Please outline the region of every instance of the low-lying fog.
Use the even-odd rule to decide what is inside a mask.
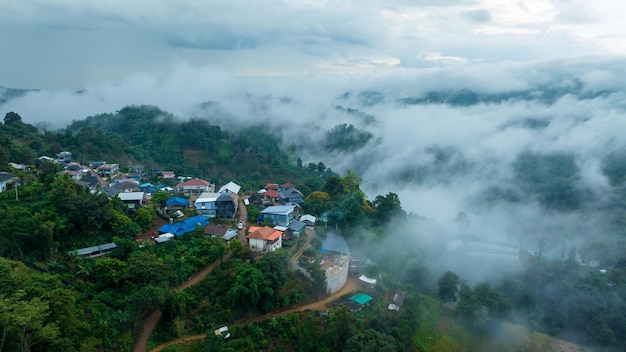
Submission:
[[[396,239],[424,248],[435,246],[448,255],[436,255],[446,264],[460,247],[464,255],[492,268],[509,261],[519,248],[551,257],[566,257],[572,248],[594,240],[611,245],[622,236],[618,221],[624,213],[619,178],[626,173],[625,148],[626,115],[624,111],[625,91],[621,80],[626,62],[622,60],[592,61],[573,62],[554,61],[520,65],[501,65],[479,64],[433,69],[404,69],[379,75],[250,77],[230,76],[208,69],[181,67],[166,78],[141,73],[119,81],[88,87],[81,91],[37,91],[0,106],[0,112],[17,111],[26,122],[50,129],[63,127],[73,120],[100,113],[117,111],[126,105],[153,104],[182,118],[201,117],[234,132],[242,125],[263,124],[282,136],[285,146],[295,146],[304,163],[321,161],[343,176],[348,169],[356,171],[369,198],[392,191],[399,195],[404,209],[419,219],[414,227],[398,226]],[[361,132],[369,132],[371,136],[358,143],[348,152],[326,147],[328,132],[341,123],[351,124]]]

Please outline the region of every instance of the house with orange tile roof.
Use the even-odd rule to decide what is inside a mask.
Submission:
[[[282,238],[283,232],[267,226],[262,227],[252,226],[249,229],[249,233],[247,237],[250,249],[257,252],[272,252],[282,247]]]

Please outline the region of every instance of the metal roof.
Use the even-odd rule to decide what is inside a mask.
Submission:
[[[98,252],[106,250],[111,250],[117,247],[115,243],[108,243],[106,244],[84,248],[69,252],[67,253],[70,255],[88,255],[92,253]]]
[[[326,252],[330,251],[340,253],[350,254],[349,248],[343,237],[332,233],[328,233],[322,242],[321,250]]]
[[[295,207],[296,206],[271,206],[266,208],[260,213],[263,214],[287,214],[293,211]]]
[[[367,303],[373,300],[373,297],[363,293],[359,293],[349,298],[349,300],[350,300],[362,305]]]

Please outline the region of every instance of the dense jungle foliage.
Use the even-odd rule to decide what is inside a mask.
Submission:
[[[131,214],[121,200],[91,191],[62,173],[58,164],[39,161],[38,156],[70,151],[78,161],[106,160],[124,166],[143,165],[146,170],[171,170],[178,174],[201,177],[222,184],[233,179],[245,189],[257,190],[269,182],[293,182],[305,196],[302,211],[319,217],[321,226],[341,233],[352,243],[393,238],[395,233],[387,227],[391,222],[421,221],[416,215],[405,213],[395,192],[368,198],[360,188],[361,180],[353,171],[340,176],[320,162],[303,162],[293,151],[285,150],[271,132],[257,126],[231,133],[200,119],[181,121],[155,107],[139,106],[75,121],[62,131],[39,131],[15,113],[7,114],[0,128],[0,169],[16,174],[20,185],[0,195],[0,282],[0,350],[41,351],[130,351],[148,314],[158,309],[163,313],[148,346],[155,346],[179,337],[208,333],[198,344],[170,347],[170,351],[228,351],[293,350],[303,351],[514,350],[559,351],[557,343],[543,335],[520,331],[509,322],[603,350],[623,350],[626,333],[626,268],[625,247],[608,248],[598,242],[577,250],[589,260],[604,255],[605,272],[581,263],[572,256],[565,260],[526,256],[522,272],[491,283],[469,283],[451,272],[437,278],[419,250],[396,242],[392,255],[371,255],[375,263],[366,273],[380,279],[375,289],[364,289],[376,299],[362,311],[353,313],[340,306],[325,316],[314,310],[283,315],[279,312],[323,298],[324,277],[318,263],[310,265],[311,280],[290,266],[289,260],[304,241],[288,241],[284,249],[263,257],[252,256],[237,239],[228,247],[223,241],[206,236],[202,228],[159,246],[140,245],[136,237],[150,232],[159,220],[159,200]],[[523,154],[515,163],[516,176],[523,190],[550,209],[572,209],[585,197],[585,190],[576,187],[577,168],[568,155]],[[68,251],[115,241],[117,248],[107,256],[94,259],[68,258]],[[341,144],[345,133],[359,146],[370,138],[344,124],[328,133],[333,148],[353,148]],[[387,295],[397,290],[409,292],[401,312],[386,310]],[[178,290],[193,274],[215,262],[217,268],[195,286]],[[433,148],[433,152],[444,165],[455,152]],[[231,340],[213,334],[214,329],[231,324]],[[605,171],[615,173],[614,183],[621,183],[619,163],[605,165]],[[30,170],[13,169],[8,162],[30,165]],[[441,305],[418,293],[439,297]],[[150,173],[146,180],[167,182]],[[247,216],[259,215],[253,206]],[[400,231],[411,231],[407,224]]]

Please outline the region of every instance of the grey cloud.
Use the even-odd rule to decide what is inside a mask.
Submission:
[[[476,23],[487,23],[491,21],[491,14],[488,10],[484,9],[475,9],[477,10],[462,11],[460,14],[462,17]]]

